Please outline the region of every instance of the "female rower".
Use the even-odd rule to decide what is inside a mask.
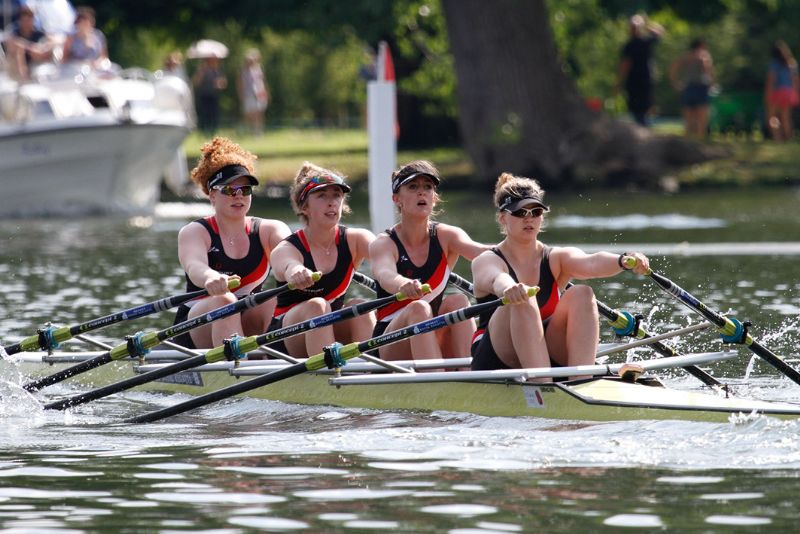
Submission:
[[[634,273],[645,274],[649,267],[648,258],[637,252],[618,254],[603,252],[588,254],[575,247],[549,247],[538,239],[548,207],[543,201],[544,192],[536,180],[514,176],[504,172],[496,183],[494,201],[498,211],[497,219],[505,238],[500,244],[479,256],[472,265],[476,296],[480,303],[505,296],[512,305],[503,306],[488,314],[482,315],[472,345],[472,370],[561,366],[593,364],[599,340],[598,312],[592,289],[584,285],[577,285],[562,293],[569,280],[609,277],[626,270],[626,256],[635,259]],[[527,288],[539,285],[540,290],[536,297],[527,297]]]
[[[275,248],[272,259],[276,280],[291,282],[298,289],[279,296],[271,330],[297,323],[342,308],[346,292],[352,279],[354,271],[368,255],[369,245],[375,238],[369,230],[349,228],[339,224],[343,213],[350,213],[345,196],[352,190],[340,175],[306,161],[297,174],[290,194],[293,209],[304,224],[303,228],[289,236]],[[337,340],[346,343],[370,338],[375,318],[370,313],[330,326],[318,328],[275,344],[275,348],[296,357],[310,356],[321,352],[323,347]],[[311,275],[316,271],[323,273],[321,279],[314,283]]]
[[[378,297],[400,292],[414,300],[407,300],[379,309],[374,335],[380,335],[435,316],[468,306],[468,299],[462,294],[444,295],[450,272],[460,255],[471,261],[488,247],[472,240],[467,233],[458,227],[431,221],[434,210],[440,199],[437,190],[440,183],[439,172],[429,161],[412,161],[392,174],[392,199],[399,213],[399,223],[380,234],[370,247],[370,260],[373,272],[380,287]],[[380,356],[385,359],[418,359],[467,356],[470,338],[475,329],[474,321],[469,320],[430,333],[418,335],[380,350]],[[428,283],[432,292],[423,295],[421,285]]]
[[[214,215],[189,223],[180,230],[178,238],[178,256],[186,275],[187,291],[206,288],[210,296],[183,304],[178,310],[176,322],[195,317],[259,290],[268,275],[271,251],[290,233],[287,225],[279,221],[246,216],[251,206],[252,192],[258,181],[254,174],[254,164],[256,157],[228,139],[217,137],[202,147],[202,155],[190,177],[208,197],[214,211]],[[271,320],[276,300],[272,299],[240,314],[218,320],[180,336],[176,342],[189,347],[206,348],[220,345],[224,339],[234,334],[253,335],[265,332]],[[233,292],[228,291],[228,279],[237,276],[241,285]]]

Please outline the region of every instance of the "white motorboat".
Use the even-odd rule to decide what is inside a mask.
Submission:
[[[155,75],[140,69],[118,70],[95,70],[86,65],[42,65],[34,72],[31,81],[17,82],[0,70],[0,217],[53,215],[114,214],[152,214],[159,196],[161,179],[193,125],[190,89],[180,77]]]

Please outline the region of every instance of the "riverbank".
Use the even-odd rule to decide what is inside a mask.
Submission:
[[[359,129],[277,129],[268,131],[262,136],[243,135],[233,131],[221,131],[220,135],[230,137],[258,156],[257,174],[272,184],[285,185],[290,183],[301,163],[307,160],[341,171],[355,183],[366,180],[368,172],[368,140],[366,131]],[[680,190],[699,188],[768,186],[800,185],[800,140],[779,144],[759,137],[736,134],[713,134],[708,142],[730,147],[732,157],[686,168],[666,178]],[[475,172],[469,157],[461,147],[442,147],[432,149],[400,150],[396,160],[403,162],[415,159],[428,159],[437,165],[451,188],[457,188],[458,180],[465,180]],[[185,141],[184,146],[191,167],[200,155],[200,150],[207,137],[195,131]],[[672,122],[664,122],[654,127],[654,132],[660,135],[680,135],[680,126]]]

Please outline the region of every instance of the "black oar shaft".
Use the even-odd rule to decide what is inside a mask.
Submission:
[[[717,326],[724,335],[734,335],[737,326],[728,318],[709,308],[701,301],[666,277],[650,270],[649,276],[660,287],[684,305],[698,313]],[[759,343],[748,334],[744,338],[744,344],[754,353],[763,359],[797,384],[800,384],[800,372],[790,366],[774,353]]]
[[[225,360],[224,347],[216,347],[202,355],[196,356],[138,375],[117,382],[94,390],[45,405],[44,409],[63,409],[95,400],[180,372],[205,364]],[[359,316],[393,302],[404,300],[403,295],[397,294],[375,300],[361,303],[270,332],[257,336],[253,336],[239,340],[239,347],[244,352],[250,352],[260,346],[293,336],[312,329],[319,328]],[[424,286],[429,292],[429,286]]]
[[[205,314],[188,320],[159,331],[145,334],[137,341],[144,350],[152,348],[162,341],[172,338],[222,318],[227,317],[259,305],[276,296],[291,289],[290,284],[285,284],[279,287],[250,295],[242,299],[211,311]],[[119,360],[132,354],[129,342],[120,344],[106,353],[91,360],[78,364],[22,386],[25,390],[34,391],[59,382],[114,360]],[[318,279],[319,274],[315,273]]]
[[[75,325],[62,327],[53,329],[50,335],[54,343],[60,343],[68,340],[77,335],[97,330],[120,322],[133,320],[176,307],[184,303],[208,294],[206,290],[198,290],[193,292],[167,297],[142,305],[137,306]],[[38,334],[24,339],[6,348],[6,353],[10,355],[20,352],[43,350],[48,350],[52,348],[42,341],[42,336]],[[229,288],[233,289],[239,285],[239,280],[232,277],[229,281]]]
[[[724,385],[708,373],[696,366],[688,366],[681,368],[685,371],[709,386],[717,386],[721,387]],[[619,321],[624,318],[621,314],[605,305],[601,302],[597,301],[598,310],[612,323]],[[677,355],[677,352],[672,348],[658,341],[649,344],[656,352],[665,357],[672,357]],[[653,336],[649,333],[639,326],[639,332],[635,333],[637,337],[644,338],[652,337]]]
[[[311,357],[306,361],[263,375],[251,379],[161,410],[130,419],[126,422],[135,423],[152,422],[175,415],[215,402],[307,372],[321,369],[326,366],[324,352]],[[412,336],[425,333],[466,320],[492,310],[503,304],[502,298],[472,306],[441,315],[365,341],[350,344],[340,348],[338,354],[344,360],[356,357],[363,352],[399,341]],[[530,295],[534,295],[538,288],[531,288]]]

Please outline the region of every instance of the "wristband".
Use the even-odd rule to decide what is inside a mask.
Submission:
[[[623,271],[632,270],[632,268],[630,268],[626,267],[623,261],[623,259],[627,256],[629,256],[629,253],[625,252],[621,254],[620,254],[617,261],[619,266]]]

